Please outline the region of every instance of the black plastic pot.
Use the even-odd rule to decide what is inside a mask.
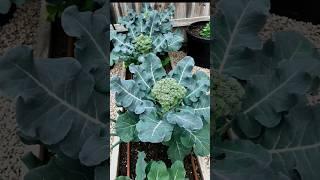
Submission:
[[[193,57],[195,62],[195,65],[198,66],[206,68],[210,68],[210,39],[207,39],[202,37],[198,34],[194,34],[194,32],[192,32],[193,29],[199,27],[204,27],[208,21],[199,21],[201,22],[196,22],[191,24],[187,29],[186,31],[187,35],[187,55]]]
[[[13,15],[16,10],[16,7],[13,3],[8,13],[6,14],[1,14],[0,12],[0,26],[2,26],[9,22],[9,21],[13,16]]]

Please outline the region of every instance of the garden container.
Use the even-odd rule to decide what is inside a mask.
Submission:
[[[210,68],[210,39],[204,38],[199,35],[199,34],[201,30],[209,21],[201,21],[193,23],[187,28],[186,32],[187,34],[187,55],[193,57],[195,62],[196,66],[198,66],[206,68]]]

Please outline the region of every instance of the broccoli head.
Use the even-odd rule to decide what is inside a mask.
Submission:
[[[164,112],[166,112],[170,110],[175,106],[179,104],[185,96],[187,91],[184,87],[178,84],[175,79],[171,78],[165,78],[156,82],[154,86],[151,91],[151,94],[155,99],[161,106],[162,107]]]
[[[143,54],[149,53],[152,48],[152,41],[151,37],[141,34],[134,40],[133,44],[134,42],[135,49],[139,52]]]
[[[241,100],[245,93],[245,91],[240,83],[235,79],[230,77],[226,77],[217,73],[218,72],[214,72],[213,75],[213,88],[214,106],[215,110],[214,111],[216,115],[215,117],[217,118],[231,116],[235,115],[235,114],[241,110]]]

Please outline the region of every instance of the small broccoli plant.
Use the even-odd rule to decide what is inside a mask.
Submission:
[[[208,22],[201,30],[199,34],[201,35],[199,36],[209,39],[210,37],[210,22]]]
[[[124,61],[128,67],[131,63],[139,64],[138,58],[151,52],[156,54],[160,54],[162,55],[167,52],[177,51],[181,48],[183,40],[183,36],[181,32],[177,31],[173,32],[172,28],[172,24],[170,20],[174,13],[175,7],[171,4],[166,10],[160,11],[153,10],[148,3],[145,3],[141,13],[134,12],[133,10],[129,10],[128,15],[124,17],[120,18],[118,23],[119,23],[129,30],[126,34],[122,33],[117,33],[114,29],[110,33],[110,39],[113,43],[114,47],[111,52],[110,57],[110,66],[120,61]]]
[[[205,73],[200,71],[192,73],[194,62],[191,57],[186,57],[181,60],[174,69],[167,74],[162,66],[161,61],[155,54],[151,53],[139,59],[142,63],[138,65],[131,64],[129,68],[130,72],[133,73],[133,79],[129,80],[123,80],[118,77],[111,78],[111,90],[115,92],[117,105],[124,108],[127,112],[120,114],[116,122],[116,133],[123,142],[138,141],[156,143],[162,143],[168,146],[168,156],[172,161],[179,160],[183,160],[186,155],[190,153],[192,148],[197,156],[205,156],[209,154],[209,124],[210,115],[209,78]]]
[[[170,168],[167,168],[165,163],[162,161],[150,161],[148,164],[145,160],[146,156],[144,152],[138,152],[138,159],[137,161],[135,170],[136,176],[137,177],[133,179],[144,179],[151,180],[155,179],[168,180],[176,179],[174,180],[184,180],[186,175],[186,172],[182,161],[176,161],[172,164]],[[115,179],[117,180],[131,180],[131,178],[127,176],[120,176]]]

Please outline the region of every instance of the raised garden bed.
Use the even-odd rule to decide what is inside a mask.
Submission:
[[[194,93],[199,90],[201,95],[207,96],[206,83],[209,83],[208,76],[203,73],[198,72],[193,75],[191,71],[194,66],[194,60],[190,57],[180,58],[178,65],[174,68],[171,66],[173,61],[170,56],[171,53],[180,49],[183,43],[183,34],[180,34],[181,27],[175,25],[175,30],[167,29],[171,20],[161,19],[161,25],[158,24],[158,20],[147,22],[151,17],[156,18],[158,15],[146,7],[141,14],[137,15],[133,12],[129,11],[129,16],[120,18],[119,22],[127,28],[127,33],[119,28],[111,32],[111,39],[114,45],[111,54],[113,62],[124,61],[126,65],[130,64],[129,69],[125,71],[125,78],[112,77],[111,82],[111,90],[116,93],[116,104],[123,109],[113,121],[115,122],[113,135],[119,136],[118,140],[122,141],[118,147],[116,141],[112,142],[111,157],[111,163],[113,167],[111,170],[111,179],[120,178],[129,178],[133,179],[139,175],[134,173],[137,167],[136,162],[141,151],[145,153],[147,162],[154,161],[163,162],[167,168],[179,162],[183,164],[186,171],[184,177],[191,179],[209,179],[208,173],[203,173],[198,160],[199,155],[209,155],[209,145],[207,127],[206,115],[200,118],[190,112],[189,117],[194,119],[198,123],[199,127],[183,127],[183,123],[178,124],[182,128],[181,132],[190,128],[189,133],[193,134],[194,140],[198,139],[199,146],[196,146],[190,138],[190,146],[184,145],[179,141],[179,136],[182,136],[179,131],[171,129],[175,123],[164,120],[161,114],[169,116],[179,112],[178,107],[183,106],[180,102],[176,102],[177,109],[161,103],[161,96],[156,100],[155,94],[151,95],[146,95],[151,92],[156,92],[169,94],[175,91],[185,93],[186,80],[186,76],[194,78],[202,76],[204,84],[198,84],[198,89]],[[150,105],[140,111],[136,101],[144,101],[148,96]],[[168,52],[170,59],[168,65],[163,63],[165,57],[159,56],[158,52]],[[169,11],[164,11],[162,16],[170,19],[172,13],[169,5]],[[203,104],[199,105],[207,114],[208,104],[201,100]],[[168,86],[168,88],[175,88],[167,92],[164,87],[159,86]],[[130,50],[140,54],[138,59]],[[181,79],[177,79],[179,72],[182,72]],[[179,94],[171,94],[169,98],[173,98]],[[192,96],[192,90],[190,90],[187,98]],[[158,115],[152,116],[155,111],[159,111]],[[147,167],[146,172],[150,177],[151,175]],[[192,102],[186,103],[193,107]],[[183,80],[184,86],[179,85]],[[193,101],[200,103],[197,98]],[[128,19],[133,19],[133,21],[129,23]],[[132,59],[137,59],[140,61],[132,61]],[[151,127],[147,128],[149,122]],[[177,155],[173,153],[177,150]],[[147,21],[142,24],[141,21]],[[151,22],[152,26],[148,27]],[[132,141],[135,136],[136,140]],[[203,174],[207,176],[203,178]],[[147,91],[144,92],[145,87]],[[149,130],[153,131],[148,133]]]

